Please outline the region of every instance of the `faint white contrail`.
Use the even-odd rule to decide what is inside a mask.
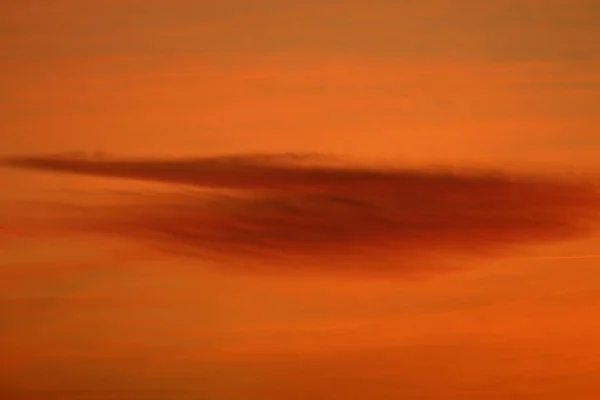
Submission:
[[[525,257],[521,257],[517,259],[528,260],[540,260],[563,259],[591,259],[600,258],[600,254],[588,254],[584,255],[576,255],[554,256],[545,256]]]

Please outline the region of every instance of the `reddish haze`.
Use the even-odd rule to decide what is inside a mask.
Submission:
[[[600,394],[600,330],[596,319],[600,310],[600,236],[596,229],[600,142],[600,10],[595,0],[549,0],[297,1],[20,0],[0,4],[0,44],[3,48],[0,121],[0,274],[0,399],[276,400],[387,399],[593,400]]]

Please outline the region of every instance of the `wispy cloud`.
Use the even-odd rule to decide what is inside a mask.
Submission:
[[[283,260],[309,270],[315,261],[328,259],[331,268],[342,268],[340,260],[353,260],[369,269],[374,254],[394,258],[385,268],[403,271],[423,260],[445,260],[462,255],[495,254],[524,245],[576,238],[591,232],[600,212],[600,201],[596,187],[576,181],[498,173],[458,170],[384,168],[345,164],[334,159],[288,155],[269,156],[252,155],[157,160],[55,156],[21,157],[5,160],[3,165],[21,168],[162,182],[167,184],[190,185],[191,189],[136,197],[134,201],[110,207],[90,209],[75,225],[80,229],[123,235],[148,241],[155,247],[174,251],[244,260],[248,266],[255,261]]]

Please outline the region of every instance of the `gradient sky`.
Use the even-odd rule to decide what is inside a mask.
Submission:
[[[219,218],[210,221],[181,211],[174,198],[156,193],[186,191],[180,184],[0,168],[0,396],[4,399],[201,399],[205,400],[388,399],[597,399],[600,388],[600,271],[600,232],[567,236],[565,241],[547,240],[527,219],[540,202],[549,207],[541,220],[552,230],[586,219],[588,203],[566,202],[554,188],[543,201],[531,187],[513,205],[519,222],[488,241],[473,235],[473,244],[517,241],[524,246],[473,258],[437,250],[430,239],[415,242],[419,251],[435,253],[443,267],[411,257],[400,261],[414,269],[426,268],[422,274],[357,277],[336,257],[311,258],[302,274],[292,276],[281,261],[262,260],[269,273],[257,273],[255,257],[218,261],[163,250],[175,235],[164,236],[183,217],[213,224],[248,222],[219,208]],[[322,153],[420,170],[444,165],[454,168],[486,167],[517,173],[534,171],[557,181],[600,172],[600,3],[595,0],[447,0],[299,1],[13,0],[0,4],[1,87],[0,92],[0,157],[33,157],[50,153],[86,152],[174,160],[230,154]],[[110,230],[74,229],[61,218],[76,211],[106,223]],[[400,262],[388,254],[358,261],[352,268],[390,270]],[[437,245],[470,244],[457,219],[452,234],[437,236]],[[419,216],[445,202],[447,190],[427,186],[424,193],[435,199]],[[375,192],[360,185],[347,198],[369,201]],[[282,174],[277,182],[304,184],[308,178]],[[240,168],[230,171],[237,185],[249,182]],[[504,215],[488,209],[484,216],[498,222]],[[556,216],[563,204],[581,209]],[[150,211],[162,211],[160,228]],[[262,215],[250,204],[250,216]],[[317,201],[316,211],[330,213]],[[263,177],[252,182],[275,184]],[[124,212],[130,225],[122,230]],[[277,221],[289,223],[287,214]]]

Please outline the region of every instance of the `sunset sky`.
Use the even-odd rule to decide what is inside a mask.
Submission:
[[[463,400],[595,400],[600,398],[600,27],[600,3],[596,0],[379,0],[364,1],[200,0],[7,0],[0,5],[1,86],[0,103],[0,398],[8,400],[304,400]]]

